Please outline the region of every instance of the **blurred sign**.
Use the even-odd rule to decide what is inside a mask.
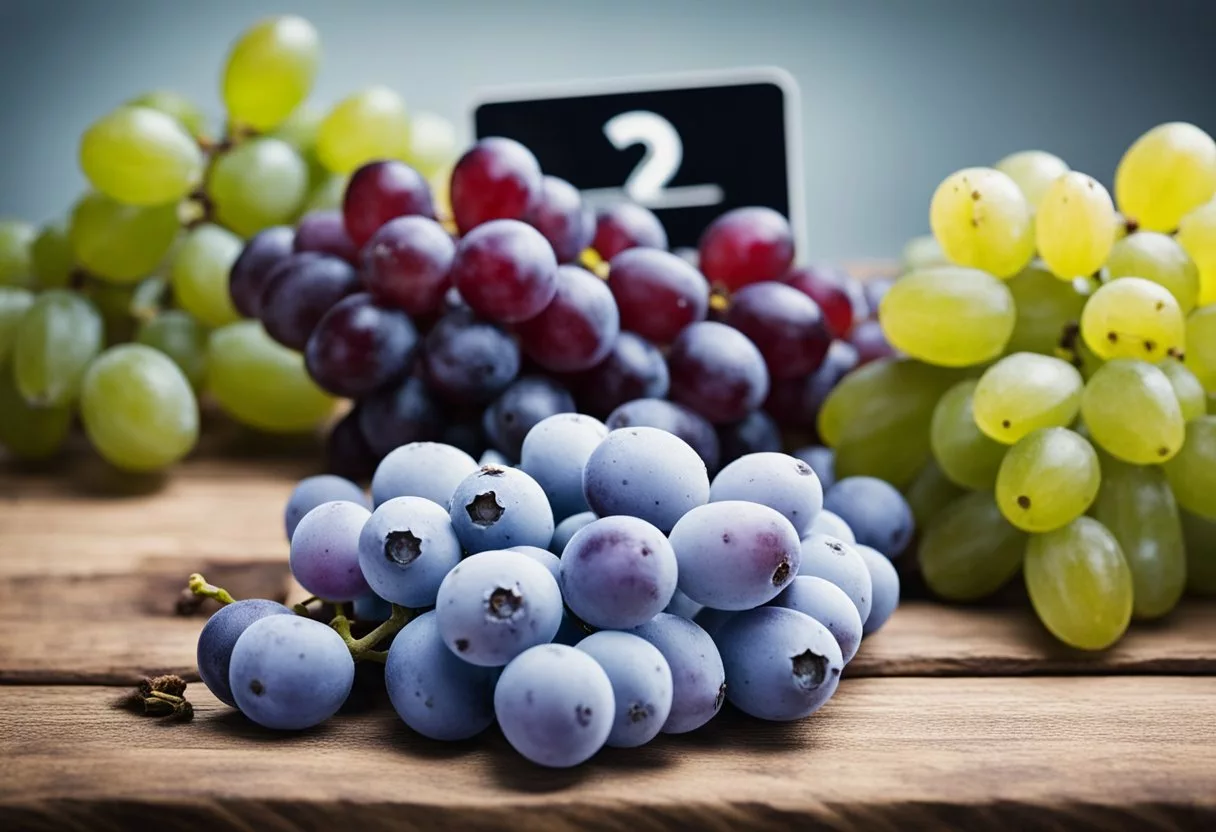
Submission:
[[[773,208],[790,218],[801,251],[805,234],[799,95],[795,80],[782,69],[762,68],[707,73],[489,90],[482,95],[473,111],[476,137],[505,136],[522,142],[535,153],[544,172],[570,181],[594,204],[628,198],[653,210],[664,224],[672,247],[695,246],[702,230],[718,215],[735,207],[757,205]]]

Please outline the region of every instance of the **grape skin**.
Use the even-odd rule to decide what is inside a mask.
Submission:
[[[443,415],[439,405],[430,394],[420,377],[411,375],[395,387],[388,387],[360,400],[358,408],[360,432],[377,460],[383,459],[395,448],[414,442],[439,440],[443,427]]]
[[[52,290],[40,294],[23,316],[17,328],[12,348],[12,365],[17,388],[28,403],[38,407],[57,407],[71,404],[77,399],[85,373],[90,363],[100,353],[103,343],[103,322],[95,307],[87,300],[78,294],[63,290]]]
[[[1032,211],[1036,211],[1050,185],[1061,176],[1070,171],[1068,165],[1057,156],[1040,150],[1028,150],[1011,154],[1003,158],[995,164],[994,168],[1010,177],[1023,193]]]
[[[202,388],[206,374],[208,332],[194,318],[180,310],[166,310],[140,325],[135,338],[137,342],[161,351],[177,364],[195,392]]]
[[[1180,222],[1175,239],[1185,250],[1197,267],[1200,281],[1198,305],[1205,306],[1216,302],[1216,199],[1197,208],[1184,216]]]
[[[1078,172],[1068,172],[1054,181],[1042,199],[1035,221],[1037,248],[1042,259],[1057,277],[1067,280],[1080,276],[1088,276],[1100,269],[1110,253],[1115,239],[1116,217],[1113,203],[1106,189],[1093,178]]]
[[[858,545],[855,549],[866,565],[871,577],[872,593],[872,604],[870,614],[866,617],[863,628],[863,636],[867,636],[879,630],[885,625],[899,605],[901,588],[899,574],[890,560],[880,552],[868,546]]]
[[[973,393],[972,411],[976,423],[983,432],[998,442],[1013,444],[1037,428],[1070,425],[1079,411],[1083,381],[1077,369],[1061,359],[1029,353],[1016,353],[1000,360],[983,373]]]
[[[670,396],[672,400],[691,408],[716,425],[738,422],[762,404],[769,391],[769,377],[762,354],[744,334],[724,324],[710,321],[702,321],[686,327],[674,342],[668,355],[668,365],[671,376]]]
[[[304,515],[321,504],[338,500],[356,503],[370,509],[370,505],[362,489],[350,480],[329,474],[308,477],[298,482],[289,496],[284,512],[286,539],[290,543],[294,530]]]
[[[1008,582],[1020,569],[1027,541],[1027,535],[1009,523],[1002,514],[991,492],[973,492],[960,497],[939,514],[927,527],[919,542],[918,555],[922,576],[933,593],[946,600],[964,602],[979,600],[993,594]]]
[[[320,53],[318,33],[307,20],[292,14],[264,19],[245,31],[232,47],[225,64],[222,85],[224,103],[232,120],[260,131],[271,130],[285,121],[306,97],[311,89]]]
[[[425,315],[438,310],[450,285],[449,274],[455,254],[455,243],[447,232],[436,221],[420,216],[408,216],[390,219],[374,234],[363,250],[363,283],[380,302],[399,308],[412,315]]]
[[[565,547],[560,560],[559,578],[564,600],[574,615],[592,627],[621,630],[644,624],[665,608],[671,599],[677,584],[677,556],[667,538],[651,524],[634,517],[616,516],[595,520],[576,532]]]
[[[1180,451],[1162,466],[1178,503],[1183,509],[1209,519],[1216,519],[1216,416],[1203,416],[1187,422],[1185,440]]]
[[[492,400],[506,389],[517,377],[521,362],[517,342],[498,326],[478,319],[470,309],[456,309],[441,318],[427,334],[423,356],[427,381],[436,394],[455,403],[479,404]]]
[[[69,233],[75,257],[79,264],[100,277],[119,283],[132,283],[144,278],[156,268],[168,253],[179,231],[179,223],[175,205],[167,205],[144,207],[123,205],[100,193],[88,193],[75,205],[71,216]]]
[[[726,466],[716,475],[711,484],[710,495],[711,504],[726,501],[745,501],[764,505],[775,510],[791,522],[800,538],[808,532],[810,526],[823,506],[823,489],[815,473],[808,464],[797,458],[782,453],[762,452],[742,456]]]
[[[668,246],[667,234],[662,224],[652,212],[642,206],[629,202],[622,202],[602,208],[597,214],[592,247],[606,261],[610,261],[623,251],[639,247],[665,250]]]
[[[76,265],[69,232],[69,224],[65,221],[58,221],[47,225],[41,229],[29,248],[30,268],[38,288],[42,289],[67,287]],[[4,283],[3,272],[7,270],[0,264],[0,286]]]
[[[588,414],[604,418],[624,404],[640,399],[663,398],[667,393],[671,382],[665,358],[657,347],[634,333],[622,331],[618,335],[608,355],[596,366],[574,377],[573,382],[580,409]]]
[[[405,496],[391,499],[379,504],[362,526],[358,536],[358,560],[361,572],[374,594],[392,603],[416,609],[434,605],[441,582],[450,570],[460,563],[463,553],[445,508],[423,497]]]
[[[185,96],[172,90],[160,89],[146,92],[127,101],[127,106],[148,108],[165,114],[173,118],[192,136],[196,139],[202,138],[207,133],[206,116],[198,105]]]
[[[870,569],[854,545],[828,535],[813,532],[801,541],[801,558],[797,575],[818,577],[829,581],[843,590],[857,608],[863,624],[868,620],[873,607],[873,582]]]
[[[994,486],[999,467],[1007,448],[982,432],[976,424],[972,413],[974,393],[979,381],[969,379],[958,383],[944,394],[935,408],[931,425],[930,439],[934,457],[945,476],[962,487],[977,490],[989,490]]]
[[[1166,288],[1142,278],[1128,277],[1111,281],[1099,287],[1087,301],[1080,322],[1081,333],[1087,346],[1099,357],[1105,359],[1124,357],[1155,361],[1182,352],[1186,336],[1184,318],[1177,300]]]
[[[615,718],[606,742],[609,747],[636,747],[646,744],[658,735],[671,710],[673,695],[673,681],[670,667],[661,653],[650,643],[633,634],[613,631],[601,631],[578,641],[577,649],[591,656],[607,675],[612,685],[615,707]]]
[[[81,168],[94,187],[116,200],[129,205],[152,206],[175,202],[186,196],[198,183],[202,176],[204,160],[198,144],[177,120],[157,110],[139,106],[124,106],[112,111],[90,126],[82,135],[79,156]]]
[[[419,338],[409,318],[398,310],[377,306],[368,294],[358,294],[344,298],[327,311],[317,324],[305,346],[305,364],[310,376],[324,389],[336,395],[356,398],[376,392],[391,384],[406,373],[417,350]]]
[[[1045,532],[1060,528],[1085,512],[1094,501],[1100,485],[1100,469],[1095,450],[1082,436],[1064,428],[1054,427],[1037,430],[1020,439],[1006,454],[1001,464],[996,483],[996,498],[1003,514],[1012,524],[1025,531]]]
[[[1153,231],[1170,232],[1177,228],[1182,217],[1192,210],[1210,200],[1216,192],[1216,142],[1200,128],[1187,123],[1173,122],[1154,127],[1135,141],[1122,158],[1115,172],[1115,192],[1120,210],[1137,221],[1140,227]]]
[[[817,370],[824,360],[832,339],[819,307],[815,302],[794,288],[778,282],[767,281],[749,284],[735,293],[726,317],[726,323],[744,334],[761,352],[771,379],[799,378]]]
[[[447,510],[457,485],[479,468],[478,463],[463,450],[435,442],[412,442],[393,449],[377,466],[371,484],[372,497],[377,507],[396,497],[421,497],[432,501]]]
[[[27,311],[34,303],[35,295],[26,289],[17,287],[0,286],[0,368],[6,367],[21,321]]]
[[[535,479],[545,492],[556,520],[560,521],[572,515],[587,511],[588,507],[583,490],[583,472],[587,461],[595,449],[608,436],[609,428],[592,417],[575,413],[554,414],[540,421],[528,432],[521,449],[520,469]]]
[[[294,230],[286,226],[276,226],[264,230],[253,236],[245,245],[241,253],[233,263],[229,273],[228,290],[234,306],[245,317],[259,317],[261,310],[261,300],[270,277],[273,273],[275,266],[294,251]]]
[[[229,292],[229,275],[242,250],[242,242],[236,235],[214,224],[203,224],[188,232],[175,251],[171,271],[171,280],[175,298],[182,308],[207,327],[215,328],[237,321],[240,317]]]
[[[516,325],[523,349],[533,361],[551,372],[576,372],[592,368],[608,355],[620,331],[620,321],[617,305],[610,290],[600,278],[577,266],[565,265],[556,269],[556,291],[548,305],[535,316]]]
[[[52,457],[60,450],[67,438],[72,425],[73,411],[69,406],[45,408],[31,406],[22,397],[8,367],[0,365],[0,446],[16,458],[28,460],[40,460]]]
[[[337,500],[324,503],[311,510],[301,519],[292,535],[290,551],[290,566],[292,574],[304,589],[316,596],[334,602],[351,601],[370,590],[360,567],[359,548],[361,530],[372,515],[360,499],[359,503]]]
[[[294,615],[292,610],[280,603],[264,599],[242,599],[223,606],[210,617],[200,633],[197,646],[196,661],[200,679],[219,700],[232,707],[236,705],[229,679],[232,654],[237,640],[252,623],[270,615]]]
[[[517,323],[536,316],[552,301],[557,291],[557,263],[551,247],[539,232],[522,222],[504,219],[487,222],[464,236],[458,245],[451,272],[452,282],[466,303],[482,317],[504,323]]]
[[[410,125],[404,102],[398,93],[384,86],[374,86],[349,96],[336,104],[317,127],[316,154],[319,161],[330,171],[341,174],[350,173],[366,163],[377,160],[404,158],[410,151],[409,139]]]
[[[260,306],[260,318],[268,334],[282,345],[297,351],[303,351],[322,319],[338,302],[359,291],[361,284],[358,272],[348,263],[336,257],[309,252],[291,254],[279,262],[268,275]]]
[[[793,609],[823,624],[836,640],[841,652],[844,665],[850,662],[859,648],[863,634],[863,623],[856,607],[844,591],[827,580],[811,576],[799,576],[771,602],[771,606]]]
[[[1193,372],[1176,359],[1168,358],[1156,365],[1166,376],[1170,383],[1178,400],[1183,418],[1187,422],[1207,413],[1207,397],[1202,385]]]
[[[33,288],[33,279],[32,246],[37,232],[30,223],[8,219],[0,219],[0,287],[9,286],[21,288]]]
[[[1079,322],[1087,298],[1070,282],[1060,280],[1039,264],[1033,263],[1007,282],[1016,310],[1016,322],[1005,348],[1005,353],[1030,352],[1054,355],[1067,328]]]
[[[907,502],[917,528],[924,529],[935,519],[955,500],[964,495],[966,491],[947,478],[935,461],[930,460],[916,474],[910,483],[905,486],[902,492]],[[828,535],[839,536],[835,532],[825,531]]]
[[[534,155],[520,143],[507,138],[489,137],[479,141],[459,159],[453,170],[450,183],[450,197],[454,220],[461,235],[484,223],[498,219],[519,220],[526,216],[540,194],[542,183],[540,167]]]
[[[1187,556],[1186,577],[1186,589],[1189,594],[1207,597],[1216,597],[1216,544],[1216,522],[1184,511],[1180,512]]]
[[[1034,254],[1034,227],[1029,206],[1020,189],[1007,175],[989,168],[968,168],[952,174],[939,185],[933,196],[930,207],[930,222],[934,235],[951,261],[958,265],[979,269],[1002,278],[1011,277],[1026,266]]]
[[[1106,269],[1110,279],[1126,277],[1140,277],[1161,285],[1173,294],[1184,315],[1190,314],[1198,299],[1200,284],[1198,269],[1185,250],[1174,237],[1156,232],[1140,231],[1115,242],[1106,262]]]
[[[660,613],[648,622],[630,631],[655,646],[668,662],[673,677],[673,698],[671,711],[661,730],[665,734],[686,733],[700,728],[716,715],[724,701],[726,688],[725,673],[719,651],[712,638],[698,625],[681,617],[667,613]]]
[[[900,556],[910,543],[916,527],[911,510],[903,496],[890,484],[875,477],[843,477],[833,485],[824,496],[823,507],[831,511],[847,523],[858,543],[871,546],[891,559]]]
[[[606,426],[611,430],[636,426],[657,428],[673,434],[691,446],[701,458],[708,472],[718,471],[720,456],[720,444],[718,436],[711,424],[701,416],[688,408],[662,398],[636,398],[617,407],[606,419]]]
[[[1081,398],[1081,413],[1088,431],[1097,445],[1118,459],[1138,465],[1148,465],[1164,462],[1180,450],[1185,434],[1184,420],[1180,405],[1168,378],[1162,371],[1150,364],[1130,359],[1114,359],[1101,366],[1087,384]]]
[[[547,548],[552,538],[554,527],[554,517],[545,493],[538,483],[522,470],[497,466],[485,466],[470,474],[455,487],[449,506],[449,516],[456,534],[465,550],[473,553],[524,545]]]
[[[521,454],[522,444],[528,432],[543,419],[555,414],[576,411],[575,403],[567,390],[547,376],[521,376],[511,383],[483,414],[483,424],[486,435],[493,446],[511,460],[518,460]]]
[[[701,270],[710,283],[733,291],[751,283],[778,280],[787,273],[794,259],[794,247],[792,230],[786,218],[770,208],[746,207],[731,210],[715,219],[704,231],[699,242],[699,261]]]
[[[621,328],[637,334],[656,344],[669,344],[687,325],[705,319],[709,302],[709,288],[704,278],[697,270],[675,255],[658,248],[629,248],[612,258],[609,264],[608,285],[620,310]]]
[[[1216,391],[1216,305],[1196,309],[1186,320],[1186,342],[1185,365],[1200,381],[1205,390]]]
[[[784,445],[780,429],[771,416],[761,410],[754,410],[743,419],[737,422],[716,427],[721,461],[727,464],[749,454],[779,452]]]
[[[206,185],[207,193],[213,204],[217,221],[241,236],[249,237],[266,228],[288,222],[298,213],[307,194],[308,172],[304,161],[292,146],[278,139],[264,137],[251,140],[218,157],[211,168]]]
[[[569,182],[552,176],[544,176],[535,200],[529,210],[525,220],[543,234],[553,248],[559,264],[574,262],[586,248],[591,245],[595,231],[595,222],[593,214],[583,203],[580,193]]]

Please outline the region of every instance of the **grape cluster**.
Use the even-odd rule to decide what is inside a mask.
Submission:
[[[207,395],[238,420],[267,432],[312,431],[332,414],[334,399],[310,380],[301,357],[239,318],[251,312],[229,294],[229,275],[248,238],[268,228],[298,221],[299,231],[286,244],[317,258],[356,257],[338,211],[350,172],[372,159],[407,159],[418,176],[441,178],[455,157],[455,128],[437,115],[407,112],[398,94],[380,86],[356,93],[324,112],[306,103],[320,59],[319,38],[312,25],[297,16],[281,16],[260,21],[240,36],[229,53],[221,79],[227,121],[221,139],[212,138],[203,112],[192,102],[172,92],[156,91],[133,98],[91,124],[79,140],[79,163],[90,185],[64,220],[39,229],[21,221],[0,220],[0,445],[19,458],[42,459],[61,450],[77,415],[99,455],[120,468],[143,471],[165,468],[191,451],[199,434],[199,399]],[[284,342],[309,333],[313,305],[288,297],[274,333]],[[355,281],[352,265],[336,270],[327,258],[312,281],[336,299]]]
[[[370,501],[359,486],[334,474],[311,477],[296,485],[284,511],[292,574],[307,592],[338,604],[340,614],[328,625],[268,600],[243,600],[226,605],[203,627],[198,646],[199,675],[216,696],[264,727],[301,730],[335,715],[352,691],[356,659],[380,659],[389,699],[407,726],[438,741],[469,739],[496,722],[512,746],[531,761],[550,767],[577,766],[605,746],[636,747],[663,733],[692,732],[712,719],[726,700],[758,719],[785,721],[806,717],[827,703],[864,636],[882,627],[899,601],[899,578],[887,554],[906,547],[913,521],[899,493],[879,480],[841,480],[824,495],[819,478],[805,461],[773,451],[745,454],[712,477],[697,450],[673,433],[647,426],[612,428],[586,414],[560,413],[541,420],[524,436],[519,466],[480,464],[456,446],[415,441],[391,450],[374,471]],[[355,619],[376,629],[354,640],[343,607],[353,602]]]
[[[1111,646],[1134,619],[1157,619],[1172,611],[1185,591],[1216,594],[1216,417],[1207,415],[1209,398],[1216,388],[1216,234],[1216,142],[1194,125],[1172,122],[1152,129],[1129,147],[1114,176],[1114,199],[1102,184],[1041,150],[1017,153],[988,168],[967,168],[947,177],[933,195],[929,212],[933,236],[914,240],[905,251],[906,274],[881,288],[879,319],[885,338],[900,355],[883,358],[845,377],[827,397],[817,417],[817,431],[827,446],[816,465],[834,464],[837,472],[872,475],[905,489],[923,527],[918,549],[920,571],[931,590],[946,600],[969,601],[991,595],[1022,570],[1033,607],[1048,630],[1068,645],[1089,650]]]

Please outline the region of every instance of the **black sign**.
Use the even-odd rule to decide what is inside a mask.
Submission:
[[[489,92],[474,111],[476,137],[505,136],[519,141],[534,151],[544,172],[571,181],[594,204],[628,198],[654,211],[666,227],[671,247],[695,246],[702,230],[717,216],[732,208],[755,205],[773,208],[791,219],[799,244],[805,234],[798,91],[791,76],[774,68],[649,79],[630,79]]]

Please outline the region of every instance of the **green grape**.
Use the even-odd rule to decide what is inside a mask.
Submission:
[[[179,310],[167,310],[141,324],[135,338],[137,342],[161,351],[176,363],[194,389],[199,390],[205,381],[208,334],[205,328],[186,312]]]
[[[1054,355],[1059,347],[1066,328],[1079,322],[1086,298],[1073,283],[1060,280],[1038,263],[1033,263],[1006,283],[1014,299],[1017,316],[1013,331],[1005,348],[1007,353],[1030,352]]]
[[[883,479],[900,488],[908,485],[922,466],[931,459],[927,434],[906,435],[902,432],[911,426],[892,427],[863,439],[844,440],[834,448],[834,469],[839,477],[866,476]]]
[[[0,286],[33,287],[32,245],[37,232],[31,224],[22,221],[10,219],[0,219]]]
[[[304,157],[314,154],[318,130],[324,114],[318,109],[305,103],[300,106],[269,135],[274,138],[284,141],[293,146]]]
[[[278,139],[260,138],[242,144],[216,160],[208,180],[208,194],[213,202],[218,220],[237,234],[247,238],[270,226],[287,222],[297,213],[307,194],[308,172],[305,162],[292,146]]]
[[[429,179],[455,163],[459,155],[459,148],[455,126],[447,119],[437,114],[426,111],[420,111],[412,115],[409,124],[409,147],[404,159],[425,177]]]
[[[1078,172],[1068,172],[1054,181],[1043,196],[1035,222],[1035,238],[1040,257],[1054,274],[1063,279],[1089,275],[1098,271],[1106,261],[1115,240],[1116,219],[1114,206],[1106,189],[1093,178]]]
[[[136,322],[132,313],[132,304],[136,285],[128,284],[116,284],[89,278],[80,289],[80,293],[90,301],[100,314],[103,322],[106,346],[130,341],[135,332]]]
[[[1198,306],[1205,306],[1216,303],[1216,199],[1192,211],[1181,219],[1175,240],[1183,247],[1198,269],[1200,286],[1198,300]]]
[[[1155,232],[1141,231],[1128,236],[1115,243],[1107,260],[1106,268],[1109,278],[1138,277],[1149,280],[1166,288],[1176,299],[1184,315],[1189,313],[1197,302],[1199,290],[1199,273],[1194,263],[1183,247],[1173,237]]]
[[[989,168],[968,168],[957,172],[946,178],[934,193],[930,208],[930,223],[934,235],[951,261],[959,265],[977,268],[1003,278],[1013,276],[1026,266],[1034,255],[1034,226],[1030,207],[1018,186],[1005,174]]]
[[[1156,365],[1165,374],[1171,385],[1179,403],[1183,418],[1186,422],[1207,413],[1207,397],[1202,385],[1197,377],[1182,363],[1172,358],[1168,358]]]
[[[162,205],[180,200],[195,188],[203,174],[204,158],[197,143],[177,120],[162,112],[144,107],[125,106],[112,111],[89,127],[82,136],[79,152],[80,165],[87,178],[96,189],[124,204],[143,206]]]
[[[1186,423],[1186,437],[1181,450],[1162,466],[1179,505],[1190,512],[1216,520],[1216,416],[1205,415]]]
[[[973,393],[973,416],[979,429],[998,442],[1013,444],[1034,430],[1047,427],[1062,427],[1071,424],[1079,410],[1083,380],[1076,368],[1062,359],[1031,353],[1016,353],[1000,360],[987,369],[981,377]]]
[[[1014,328],[1016,317],[1013,296],[1003,282],[984,272],[973,269],[954,267],[937,267],[907,274],[893,284],[881,300],[879,316],[884,334],[891,345],[912,357],[936,365],[958,367],[982,363],[1000,355]]]
[[[286,15],[262,20],[243,33],[229,53],[223,74],[222,96],[232,122],[261,131],[271,130],[279,125],[295,111],[311,90],[320,56],[319,37],[314,27],[306,20],[297,16]]]
[[[42,408],[29,405],[18,391],[12,373],[8,368],[0,366],[0,446],[18,458],[30,460],[45,459],[57,453],[67,439],[72,421],[72,410],[70,406]]]
[[[382,86],[375,86],[352,95],[336,104],[326,116],[319,127],[316,142],[317,157],[326,168],[336,173],[348,174],[367,162],[379,159],[403,159],[411,152],[410,125],[404,101],[395,91]]]
[[[100,193],[90,193],[79,201],[73,211],[70,226],[70,237],[76,260],[91,273],[114,282],[132,283],[145,277],[159,266],[171,248],[180,226],[175,205],[141,207],[124,205]]]
[[[334,401],[315,385],[305,370],[303,356],[271,340],[258,321],[241,321],[216,330],[210,336],[208,351],[207,389],[221,407],[239,422],[272,433],[295,433],[312,431],[332,413]]]
[[[3,372],[12,349],[20,323],[26,312],[33,304],[35,297],[28,289],[0,285],[0,372]]]
[[[31,252],[32,273],[39,289],[65,288],[71,280],[75,267],[75,258],[69,233],[69,226],[67,221],[51,223],[42,229],[32,243]]]
[[[1186,333],[1185,366],[1192,371],[1209,393],[1216,393],[1216,306],[1199,307],[1187,317],[1185,329]]]
[[[975,601],[991,595],[1007,583],[1021,567],[1028,536],[1010,524],[1001,513],[991,493],[982,491],[966,494],[950,504],[922,533],[918,550],[918,557],[922,576],[932,592],[943,599],[954,601]]]
[[[93,362],[85,376],[81,392],[81,417],[88,437],[101,456],[117,467],[132,471],[149,471],[163,468],[183,458],[197,443],[199,428],[199,408],[192,389],[178,366],[163,353],[142,344],[125,344],[109,348]]]
[[[930,459],[902,491],[912,512],[916,528],[926,528],[938,515],[966,492],[948,479],[934,461]]]
[[[21,319],[12,348],[13,368],[18,389],[27,402],[38,407],[56,407],[72,404],[78,395],[81,380],[89,364],[102,348],[104,333],[102,318],[95,307],[86,299],[75,293],[63,290],[50,290],[39,295]]]
[[[1185,338],[1185,319],[1174,296],[1164,287],[1143,278],[1127,277],[1111,281],[1098,288],[1088,300],[1082,314],[1080,325],[1082,337],[1094,353],[1104,359],[1126,357],[1157,361],[1169,355],[1182,354]]]
[[[996,501],[1005,517],[1015,526],[1027,532],[1045,532],[1064,526],[1085,512],[1096,498],[1101,479],[1098,458],[1090,442],[1075,432],[1059,426],[1035,431],[1020,440],[1009,449],[1001,463],[996,482]]]
[[[1133,605],[1133,585],[1131,573],[1115,536],[1098,521],[1088,517],[1079,517],[1071,523],[1049,533],[1032,535],[1027,545],[1023,570],[1030,598],[1037,615],[1049,631],[1062,642],[1078,649],[1099,650],[1112,646],[1123,635],[1130,621]]]
[[[1195,515],[1185,511],[1179,511],[1187,554],[1186,581],[1186,590],[1193,594],[1212,597],[1216,597],[1216,521]]]
[[[192,229],[176,252],[171,268],[171,280],[175,298],[179,306],[207,327],[219,327],[239,320],[240,316],[231,299],[228,287],[229,271],[242,250],[243,244],[239,237],[216,225],[205,224]]]
[[[337,174],[332,174],[321,180],[312,189],[300,213],[306,213],[319,210],[337,210],[342,208],[348,180],[348,176]]]
[[[1078,326],[1073,332],[1073,336],[1069,339],[1071,343],[1071,350],[1075,358],[1073,363],[1087,382],[1105,362],[1092,351],[1080,336]]]
[[[1115,192],[1121,213],[1135,219],[1141,228],[1169,233],[1177,228],[1184,215],[1211,199],[1216,192],[1216,142],[1200,128],[1187,123],[1175,122],[1156,126],[1136,140],[1121,159],[1115,174]]]
[[[173,118],[189,133],[196,138],[202,137],[207,133],[206,117],[202,110],[192,101],[182,94],[168,90],[154,90],[142,94],[126,102],[130,106],[143,107],[158,111]]]
[[[1094,374],[1085,387],[1081,399],[1081,413],[1090,435],[1098,446],[1120,460],[1139,465],[1160,463],[1170,458],[1180,450],[1185,434],[1185,423],[1179,402],[1169,379],[1162,370],[1148,363],[1132,359],[1115,359],[1108,362]]]
[[[1180,518],[1175,499],[1160,467],[1131,465],[1103,455],[1101,459],[1102,483],[1091,514],[1114,535],[1130,568],[1133,584],[1133,615],[1139,619],[1159,618],[1169,613],[1180,600],[1186,581],[1186,555]]]
[[[969,379],[959,382],[944,394],[936,405],[931,422],[930,441],[934,457],[946,477],[962,487],[975,490],[990,490],[995,485],[998,469],[1008,447],[984,434],[975,423],[973,415],[973,397],[978,381]]]
[[[903,250],[901,257],[903,271],[907,272],[939,266],[948,266],[952,264],[946,256],[941,246],[932,234],[915,237],[908,241]]]
[[[1060,177],[1070,171],[1069,166],[1060,158],[1044,151],[1030,150],[1013,153],[994,164],[994,168],[1010,177],[1023,193],[1032,211],[1036,211],[1051,184]]]
[[[131,316],[138,321],[146,321],[156,316],[167,305],[168,283],[161,277],[150,277],[136,285],[131,294],[128,311]]]

